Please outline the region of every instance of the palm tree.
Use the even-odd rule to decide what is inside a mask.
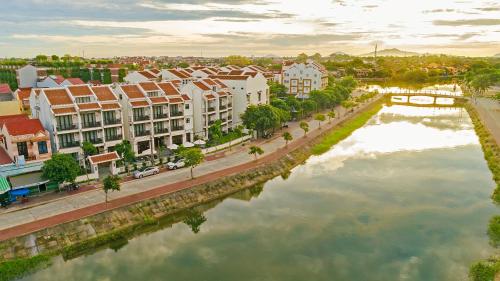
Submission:
[[[320,129],[321,127],[321,123],[323,120],[324,122],[326,118],[324,114],[316,114],[314,118],[314,119],[318,121],[319,127]]]
[[[255,160],[257,160],[257,156],[260,155],[262,155],[264,153],[263,149],[257,146],[251,146],[249,150],[249,154],[253,154],[255,158]]]
[[[334,118],[335,118],[336,115],[334,111],[329,111],[331,112],[327,112],[329,113],[327,114],[329,118],[329,123],[331,123],[331,119]]]
[[[293,140],[293,136],[288,132],[284,132],[282,135],[283,139],[284,137],[285,143],[286,141],[285,147],[287,147],[289,141]]]
[[[306,135],[309,130],[309,124],[307,122],[303,121],[299,123],[300,128],[304,131],[304,137],[306,137]]]

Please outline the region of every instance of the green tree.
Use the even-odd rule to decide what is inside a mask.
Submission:
[[[285,117],[279,110],[270,105],[250,105],[241,116],[243,123],[247,128],[257,130],[257,137],[263,136],[265,132],[280,125],[283,117]]]
[[[103,189],[105,193],[105,201],[107,204],[108,200],[108,192],[111,191],[120,191],[120,179],[118,176],[114,175],[108,175],[103,181]]]
[[[52,61],[59,61],[59,56],[55,55],[52,55],[51,57]]]
[[[238,55],[233,55],[226,57],[224,60],[226,64],[231,65],[236,65],[241,67],[246,66],[251,64],[251,60],[246,57]]]
[[[321,55],[322,54],[316,53],[310,57],[312,58],[312,59],[317,62],[320,62],[322,57]]]
[[[135,154],[132,146],[128,140],[123,140],[123,141],[115,146],[115,149],[118,154],[122,160],[124,164],[126,171],[129,172],[129,170],[128,165],[135,160]]]
[[[185,62],[181,62],[177,64],[178,67],[183,68],[188,68],[189,66],[189,64]]]
[[[307,61],[308,57],[308,55],[304,53],[302,53],[298,55],[296,59],[297,62],[301,63],[305,63]]]
[[[325,121],[326,118],[324,114],[316,114],[314,117],[314,118],[317,122],[318,120],[319,128],[321,128],[321,122]]]
[[[179,154],[179,156],[183,158],[186,165],[190,167],[191,178],[194,179],[193,170],[196,166],[202,163],[204,159],[204,156],[200,148],[195,147],[193,148],[187,148],[182,150]]]
[[[104,69],[102,73],[103,73],[103,77],[102,80],[103,84],[111,84],[112,82],[112,78],[110,69]]]
[[[92,71],[92,80],[101,81],[102,83],[102,77],[101,73],[102,73],[100,69],[96,68],[95,67]]]
[[[279,97],[284,96],[287,94],[287,89],[285,85],[276,82],[270,81],[268,83],[269,87],[269,91],[271,96],[275,96]]]
[[[289,146],[288,145],[288,142],[293,140],[293,136],[288,132],[284,132],[282,135],[282,136],[285,141],[285,147]]]
[[[118,78],[119,82],[124,82],[124,78],[126,75],[126,69],[122,68],[120,68],[118,72]]]
[[[305,115],[309,115],[313,112],[317,110],[317,103],[314,101],[309,99],[302,102],[302,108]]]
[[[47,62],[48,57],[45,55],[38,55],[35,57],[35,61],[39,64],[42,64],[46,62]]]
[[[215,144],[219,144],[220,140],[221,139],[223,135],[222,126],[222,121],[220,120],[216,120],[208,129],[209,137],[211,141]]]
[[[87,81],[91,80],[90,70],[87,68],[83,68],[81,69],[80,70],[80,75],[79,75],[81,79],[85,82],[89,82]]]
[[[304,132],[304,137],[306,136],[308,131],[309,131],[309,124],[307,122],[303,121],[301,121],[299,125],[300,127]]]
[[[331,119],[335,118],[336,115],[334,111],[329,111],[331,112],[327,112],[329,113],[327,114],[329,118],[329,123],[331,123]]]
[[[254,155],[256,161],[258,155],[262,155],[264,152],[264,150],[258,146],[251,146],[249,149],[249,153],[250,155]]]
[[[195,210],[189,210],[187,217],[182,221],[187,225],[188,225],[195,234],[199,232],[200,230],[200,226],[207,220],[205,216],[201,213]]]
[[[80,169],[79,165],[76,161],[71,155],[67,154],[55,153],[49,160],[45,161],[42,170],[42,177],[55,182],[61,184],[65,182],[74,183],[79,173]]]

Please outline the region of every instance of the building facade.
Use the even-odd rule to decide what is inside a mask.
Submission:
[[[283,66],[282,75],[282,84],[286,86],[289,94],[297,97],[298,98],[307,98],[310,92],[314,90],[323,90],[328,84],[328,74],[325,68],[321,65],[308,59],[308,63],[296,63],[288,64],[286,62]]]

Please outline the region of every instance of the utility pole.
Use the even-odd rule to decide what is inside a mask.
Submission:
[[[375,61],[377,58],[377,51],[378,45],[377,43],[375,47],[374,55]]]

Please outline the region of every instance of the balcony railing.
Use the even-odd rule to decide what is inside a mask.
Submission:
[[[120,140],[122,139],[122,135],[114,135],[112,136],[108,136],[104,137],[106,138],[106,141],[113,141]]]
[[[141,115],[139,116],[134,116],[134,121],[145,121],[150,119],[151,118],[147,115]]]
[[[74,125],[58,126],[57,127],[57,131],[64,131],[73,130],[77,129],[77,126],[73,124]]]
[[[121,124],[121,119],[105,119],[104,122],[105,125],[110,125]]]
[[[138,137],[150,135],[150,131],[149,130],[145,130],[143,131],[135,132],[135,136]]]
[[[80,142],[78,141],[74,141],[72,142],[61,142],[60,145],[61,148],[69,148],[78,147],[80,146]]]
[[[176,112],[172,112],[169,114],[173,117],[182,116],[183,114],[183,112],[181,111],[174,111]]]
[[[168,128],[155,128],[154,131],[155,134],[162,134],[167,133],[169,132]]]
[[[172,131],[179,131],[184,130],[184,126],[172,126],[171,129],[172,127]]]
[[[160,114],[156,114],[154,115],[154,119],[163,119],[168,118],[168,114],[166,113],[162,113]]]
[[[96,139],[91,139],[85,141],[92,143],[93,144],[101,144],[103,143],[103,139],[101,138],[94,138]]]
[[[101,126],[101,122],[97,122],[85,123],[86,122],[82,123],[82,128],[90,128],[99,127]]]

